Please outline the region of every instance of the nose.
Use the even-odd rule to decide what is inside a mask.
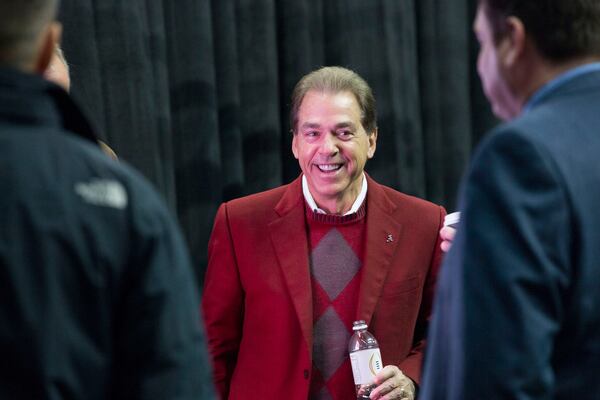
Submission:
[[[333,134],[327,134],[323,136],[319,150],[322,155],[333,156],[337,154],[339,150],[336,136]]]

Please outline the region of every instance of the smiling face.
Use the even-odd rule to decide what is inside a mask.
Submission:
[[[362,175],[367,160],[373,157],[376,147],[377,131],[367,134],[361,122],[361,111],[354,95],[349,92],[334,93],[311,90],[306,93],[299,108],[296,129],[292,143],[292,150],[307,180],[310,192],[319,207],[331,213],[345,213],[352,205],[362,188]]]

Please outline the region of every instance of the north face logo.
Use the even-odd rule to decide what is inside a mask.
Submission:
[[[77,194],[86,202],[93,205],[110,207],[118,209],[123,209],[127,206],[128,200],[127,192],[126,191],[122,184],[117,181],[102,179],[94,179],[88,182],[84,182],[76,183],[74,187],[75,193]]]

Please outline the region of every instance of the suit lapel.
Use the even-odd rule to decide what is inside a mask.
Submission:
[[[402,225],[392,218],[392,213],[396,206],[388,199],[381,186],[367,176],[368,182],[366,232],[365,263],[363,268],[359,296],[359,300],[357,312],[357,319],[362,319],[369,323],[380,295],[394,255],[401,237]]]
[[[302,331],[310,353],[312,350],[312,339],[313,317],[312,294],[308,261],[308,249],[307,236],[305,228],[305,211],[301,188],[301,179],[296,179],[289,187],[275,208],[276,212],[280,217],[272,221],[268,226],[271,239],[285,280],[298,317]]]

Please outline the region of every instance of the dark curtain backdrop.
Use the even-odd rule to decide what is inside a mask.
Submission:
[[[292,155],[288,118],[290,94],[299,77],[323,65],[341,65],[355,70],[371,84],[377,98],[379,134],[377,153],[366,169],[379,182],[441,204],[452,212],[460,178],[476,142],[495,122],[482,95],[475,67],[476,46],[471,32],[474,0],[265,0],[62,0],[60,18],[64,26],[63,47],[71,68],[73,93],[97,127],[101,136],[115,149],[121,159],[135,166],[157,187],[179,219],[190,246],[200,281],[206,264],[207,244],[217,206],[223,201],[283,184],[299,175],[299,167]]]

